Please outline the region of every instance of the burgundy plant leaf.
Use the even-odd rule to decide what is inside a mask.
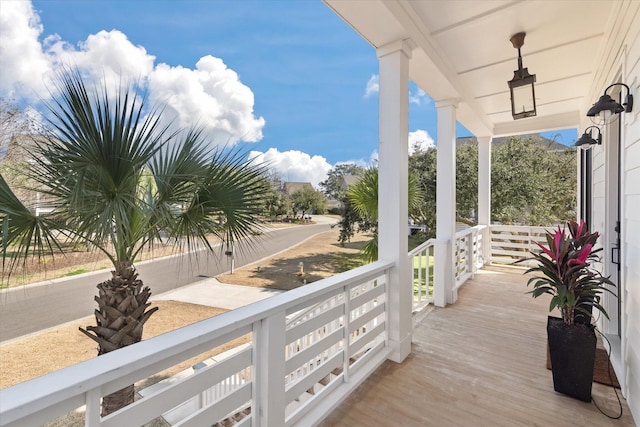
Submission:
[[[537,242],[535,242],[537,246],[547,254],[551,259],[555,260],[555,254],[541,244]]]

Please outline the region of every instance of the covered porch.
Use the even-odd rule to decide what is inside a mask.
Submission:
[[[502,426],[525,425],[600,426],[635,426],[625,401],[623,399],[624,416],[619,420],[610,420],[591,403],[585,403],[554,392],[551,371],[546,369],[546,329],[547,302],[533,299],[526,293],[526,279],[520,268],[488,267],[481,270],[460,289],[458,301],[446,308],[434,307],[414,326],[412,352],[401,365],[387,361],[328,416],[321,426],[456,426],[485,425]],[[611,415],[619,414],[618,403],[611,386],[593,383],[593,398],[603,411]]]
[[[593,141],[591,151],[581,153],[576,168],[578,176],[576,218],[585,219],[592,230],[601,233],[602,257],[596,268],[616,282],[616,296],[603,296],[603,305],[611,317],[597,319],[599,328],[609,337],[611,360],[636,420],[640,406],[638,307],[638,243],[640,239],[638,189],[640,181],[640,126],[638,106],[632,109],[632,96],[638,97],[638,72],[640,52],[640,3],[628,0],[594,1],[500,1],[324,0],[327,5],[374,48],[379,62],[379,259],[395,262],[389,274],[389,334],[390,360],[400,362],[414,358],[412,341],[421,332],[410,330],[410,290],[402,287],[411,271],[405,263],[406,241],[401,238],[400,224],[407,219],[407,150],[409,81],[413,82],[432,98],[437,115],[437,147],[436,236],[432,246],[435,260],[433,304],[438,307],[455,306],[459,290],[459,241],[456,231],[456,133],[460,123],[478,139],[478,190],[477,223],[485,243],[493,229],[491,202],[491,141],[496,137],[576,128],[579,133],[597,127],[604,142]],[[508,82],[521,72],[513,71],[523,66],[536,75],[535,90],[529,87],[530,102],[517,104]],[[587,117],[588,110],[604,93],[625,104],[607,118]],[[494,245],[483,245],[481,265],[493,261]],[[524,45],[516,46],[514,35],[526,33]],[[452,341],[450,350],[459,352]]]

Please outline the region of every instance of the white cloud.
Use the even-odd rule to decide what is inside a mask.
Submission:
[[[95,82],[100,82],[104,79],[109,87],[116,87],[122,77],[125,82],[144,81],[152,72],[154,68],[155,57],[148,54],[144,47],[133,45],[125,34],[117,30],[112,30],[108,32],[103,30],[95,34],[89,35],[85,41],[79,43],[77,48],[62,40],[57,35],[48,37],[44,44],[47,51],[51,58],[56,64],[76,67],[84,73],[89,75]]]
[[[291,182],[310,182],[313,186],[317,188],[320,182],[326,180],[327,174],[332,167],[324,157],[318,155],[310,156],[309,154],[295,150],[281,152],[276,148],[270,148],[264,153],[256,151],[251,151],[248,158],[259,164],[265,164],[279,174],[281,180]]]
[[[366,87],[364,97],[367,98],[379,92],[379,75],[372,75],[368,81],[366,85]]]
[[[421,88],[417,88],[416,92],[412,93],[410,91],[409,98],[409,102],[414,104],[419,105],[423,103],[427,103],[431,100],[430,99],[425,92]]]
[[[227,144],[239,141],[254,142],[263,138],[262,131],[265,124],[264,118],[253,116],[254,96],[250,88],[241,82],[236,72],[228,68],[221,59],[209,55],[201,58],[193,69],[180,66],[172,67],[166,64],[155,64],[155,57],[149,54],[144,47],[134,45],[125,34],[117,30],[99,32],[88,36],[86,40],[74,46],[54,35],[40,41],[43,30],[39,17],[34,11],[30,2],[22,1],[3,2],[0,18],[0,35],[3,45],[0,51],[0,95],[4,96],[33,98],[35,94],[45,99],[50,95],[44,84],[45,78],[61,66],[77,67],[83,75],[90,76],[96,83],[106,79],[108,87],[117,84],[121,78],[126,83],[138,83],[148,90],[149,99],[163,107],[167,119],[175,119],[176,123],[182,126],[197,124],[203,127],[206,135],[214,139],[215,144]]]
[[[3,1],[0,17],[0,38],[2,45],[0,52],[0,92],[11,97],[16,96],[16,92],[20,92],[20,95],[29,98],[35,98],[36,94],[44,90],[44,77],[50,70],[50,64],[38,39],[43,30],[39,17],[35,12],[30,2],[18,1]]]
[[[198,61],[194,70],[182,67],[171,67],[165,64],[158,65],[149,77],[149,88],[152,100],[160,101],[167,107],[165,111],[176,116],[179,125],[188,126],[196,121],[210,130],[213,136],[217,136],[219,143],[242,141],[255,142],[262,139],[262,129],[266,123],[263,117],[257,118],[253,115],[254,95],[250,88],[241,83],[236,72],[228,68],[221,59],[208,55]]]
[[[413,132],[409,132],[408,137],[408,154],[411,155],[418,151],[426,151],[428,148],[435,147],[434,139],[430,136],[428,132],[424,130],[419,129]],[[357,165],[365,167],[377,165],[379,157],[379,152],[375,149],[370,156],[368,162],[362,160],[354,161]]]
[[[410,155],[417,151],[426,151],[427,149],[435,146],[434,139],[429,135],[427,131],[419,129],[413,132],[409,132],[408,139],[409,151],[409,155]]]
[[[418,87],[417,86],[415,92],[412,92],[409,88],[409,103],[419,105],[423,104],[427,104],[431,101],[429,97],[425,91]],[[379,75],[373,74],[367,82],[365,90],[364,99],[368,98],[378,93],[379,93]]]
[[[369,160],[369,165],[373,166],[377,166],[379,158],[379,154],[378,150],[374,150],[371,154]]]

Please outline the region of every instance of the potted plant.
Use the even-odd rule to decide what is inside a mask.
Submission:
[[[600,303],[602,292],[612,292],[608,286],[615,286],[609,279],[591,267],[591,263],[597,260],[601,248],[596,249],[595,245],[599,236],[598,232],[590,232],[582,220],[579,224],[570,220],[563,228],[559,227],[553,232],[546,232],[547,247],[537,243],[542,252],[531,253],[536,265],[528,269],[524,274],[536,274],[527,281],[527,286],[533,285],[533,289],[529,293],[535,298],[545,294],[551,295],[550,312],[557,308],[561,314],[561,318],[549,316],[547,327],[549,349],[555,390],[587,402],[591,401],[591,391],[596,345],[596,338],[592,321],[593,310],[599,311],[608,318],[606,311]]]

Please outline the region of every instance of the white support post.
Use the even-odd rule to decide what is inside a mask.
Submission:
[[[284,312],[280,312],[254,324],[253,366],[255,371],[252,375],[254,383],[254,397],[253,401],[255,406],[252,410],[258,427],[279,426],[285,426],[285,331],[286,325]]]
[[[455,302],[457,298],[457,293],[454,289],[455,285],[454,258],[455,254],[456,214],[456,118],[457,100],[436,101],[437,117],[437,170],[436,215],[436,235],[434,281],[434,305],[442,307]]]
[[[409,60],[411,56],[411,47],[407,41],[400,40],[378,48],[377,53],[379,61],[379,158],[378,166],[379,174],[378,203],[379,260],[395,260],[395,266],[389,271],[389,326],[389,344],[392,348],[391,360],[398,362],[404,360],[411,350],[412,314],[412,276],[409,263],[407,234],[408,218],[408,106]]]
[[[478,225],[484,225],[488,226],[483,230],[482,251],[483,264],[488,265],[491,261],[491,233],[490,229],[491,221],[491,145],[492,137],[477,137],[478,145]]]
[[[85,426],[88,427],[100,425],[101,417],[101,388],[95,388],[94,389],[88,390],[85,395]]]

